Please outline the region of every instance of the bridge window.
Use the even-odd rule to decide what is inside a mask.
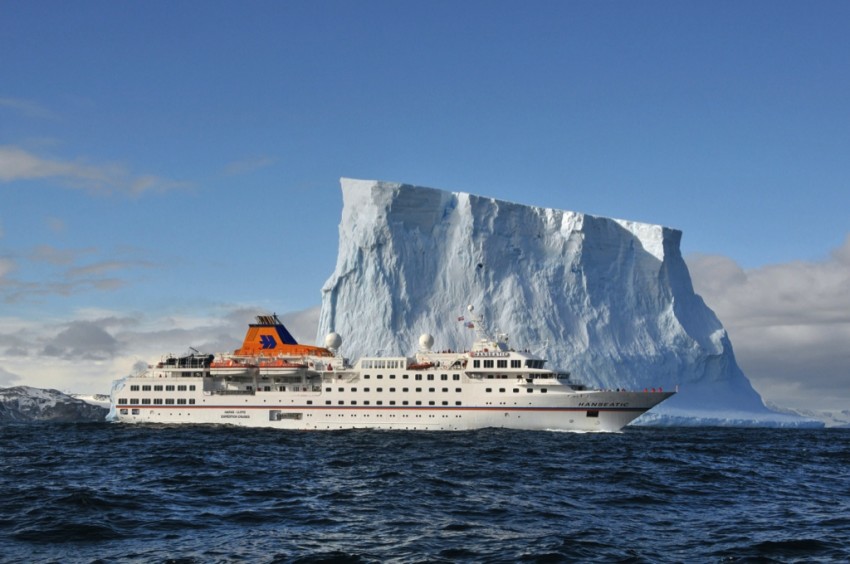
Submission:
[[[473,367],[476,368],[480,368],[480,360],[473,360]]]
[[[492,360],[484,360],[483,363],[483,367],[486,368],[493,368],[494,366],[494,361]]]
[[[497,361],[497,367],[500,368],[507,368],[507,360],[505,360],[501,359]]]
[[[444,381],[448,380],[448,375],[446,374],[441,374],[441,380]]]

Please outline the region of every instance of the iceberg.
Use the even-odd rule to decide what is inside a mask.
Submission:
[[[695,292],[680,250],[681,231],[661,226],[508,202],[482,196],[395,183],[342,178],[343,211],[339,229],[339,251],[335,269],[323,287],[318,338],[335,331],[344,337],[340,352],[353,358],[372,354],[394,355],[414,352],[420,334],[430,333],[437,349],[464,349],[475,337],[468,320],[460,320],[468,303],[484,316],[492,331],[508,334],[513,348],[531,348],[549,360],[549,367],[565,369],[587,385],[605,389],[678,388],[679,393],[637,421],[644,424],[678,424],[808,426],[816,422],[768,409],[736,362],[730,339],[719,320]]]

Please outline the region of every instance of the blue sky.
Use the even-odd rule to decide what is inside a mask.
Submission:
[[[45,379],[75,388],[72,358],[90,338],[102,345],[102,374],[78,384],[89,388],[148,349],[130,346],[146,337],[153,351],[155,325],[185,332],[215,325],[223,345],[232,331],[210,321],[250,308],[290,312],[314,309],[335,262],[341,202],[339,176],[407,182],[544,206],[667,225],[684,230],[683,251],[694,265],[695,284],[728,327],[745,369],[758,386],[759,363],[747,364],[747,342],[735,340],[739,305],[717,306],[730,295],[708,264],[722,264],[747,274],[777,271],[785,265],[835,266],[840,281],[850,225],[850,5],[846,2],[239,2],[0,2],[0,384]],[[850,334],[849,291],[830,281],[816,309],[844,313],[832,321],[832,335]],[[36,371],[37,353],[62,336],[66,352]],[[805,321],[827,331],[821,318]]]

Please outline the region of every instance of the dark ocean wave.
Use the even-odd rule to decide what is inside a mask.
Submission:
[[[0,561],[19,562],[573,562],[842,562],[850,560],[850,430],[630,429],[618,434],[581,434],[492,430],[453,433],[354,431],[304,433],[203,426],[127,426],[115,424],[17,424],[0,427]]]

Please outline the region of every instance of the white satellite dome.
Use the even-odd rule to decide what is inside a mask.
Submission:
[[[332,350],[336,350],[340,347],[342,343],[342,339],[340,335],[335,332],[330,332],[325,338],[325,347]]]
[[[425,333],[420,336],[419,341],[420,346],[425,350],[430,350],[434,342],[434,339],[432,335],[428,333]]]

